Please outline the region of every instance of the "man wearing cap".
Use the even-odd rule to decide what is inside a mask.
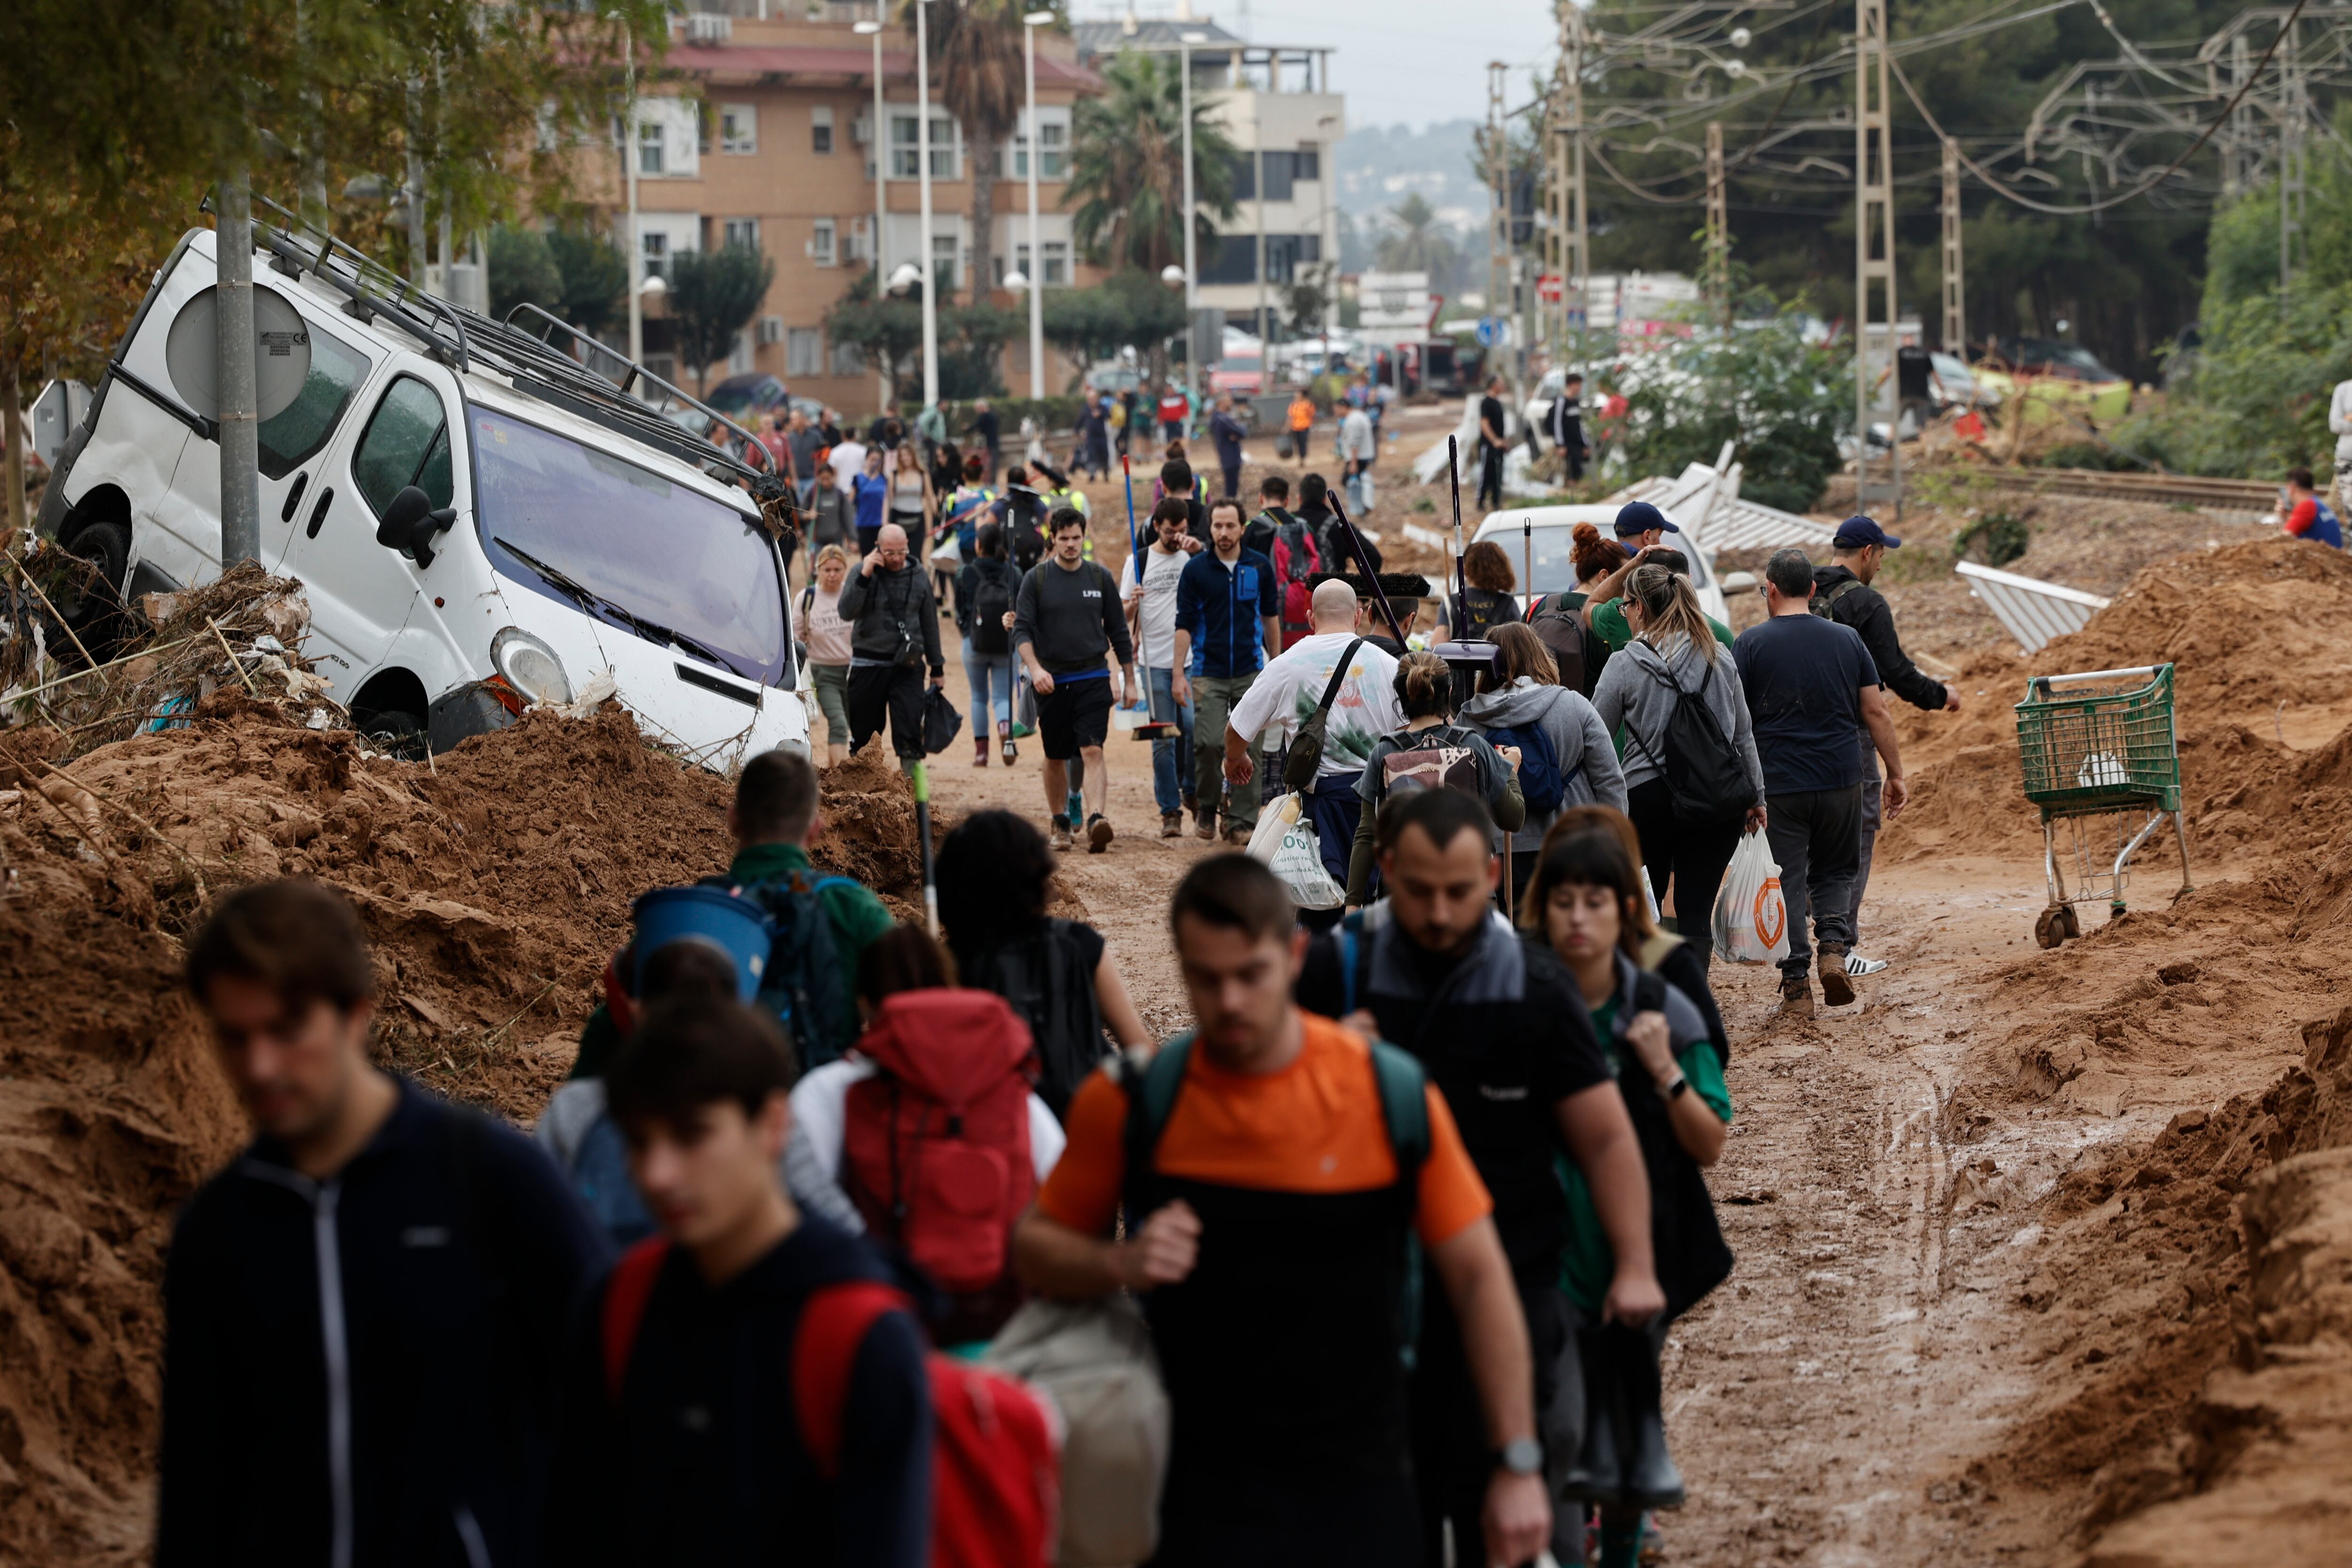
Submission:
[[[1956,692],[1918,670],[1900,645],[1889,605],[1871,585],[1888,550],[1901,546],[1901,539],[1887,534],[1873,518],[1856,513],[1840,524],[1833,539],[1832,564],[1816,567],[1812,612],[1854,629],[1862,637],[1884,687],[1922,710],[1958,712],[1961,703]],[[1859,868],[1853,886],[1853,929],[1858,931],[1860,907],[1869,879],[1874,840],[1883,818],[1883,786],[1875,757],[1866,759]],[[1867,975],[1885,967],[1885,961],[1867,958],[1856,952],[1848,954],[1848,973]]]
[[[1650,503],[1636,500],[1622,507],[1613,524],[1619,542],[1632,553],[1624,565],[1592,583],[1583,609],[1590,627],[1612,652],[1622,650],[1633,638],[1625,616],[1622,598],[1624,584],[1637,566],[1654,562],[1682,575],[1688,576],[1688,559],[1682,550],[1662,543],[1665,533],[1681,533],[1678,526]],[[1727,648],[1735,639],[1730,628],[1708,617],[1717,641]]]

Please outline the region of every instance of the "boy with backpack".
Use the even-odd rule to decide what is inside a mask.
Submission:
[[[1483,1492],[1483,1542],[1465,1541],[1461,1562],[1517,1564],[1533,1558],[1548,1540],[1549,1513],[1534,1422],[1527,1331],[1486,1197],[1444,1102],[1410,1056],[1303,1013],[1289,999],[1307,942],[1278,879],[1244,854],[1204,858],[1180,883],[1171,904],[1171,930],[1197,1027],[1139,1066],[1124,1057],[1087,1080],[1071,1107],[1068,1148],[1015,1233],[1015,1264],[1032,1289],[1065,1300],[1097,1300],[1125,1289],[1140,1297],[1172,1405],[1174,1441],[1162,1502],[1158,1568],[1250,1568],[1346,1563],[1352,1568],[1407,1568],[1420,1560],[1421,1526],[1411,1476],[1405,1356],[1411,1342],[1408,1238],[1416,1238],[1460,1322],[1460,1349],[1485,1395],[1480,1452],[1493,1456]],[[1122,1206],[1130,1217],[1123,1240],[1113,1230]]]
[[[1244,548],[1258,551],[1272,559],[1280,596],[1281,648],[1285,650],[1313,633],[1310,605],[1314,582],[1327,564],[1307,524],[1287,510],[1288,483],[1280,474],[1268,474],[1260,483],[1261,510],[1244,531]]]
[[[1191,767],[1192,709],[1174,697],[1177,581],[1191,558],[1184,547],[1190,510],[1182,498],[1163,498],[1151,510],[1150,544],[1139,554],[1131,554],[1121,573],[1122,590],[1145,680],[1151,720],[1175,725],[1177,732],[1152,740],[1153,783],[1163,839],[1181,837],[1181,813],[1194,799]]]
[[[663,1234],[634,1248],[574,1316],[565,1340],[561,1438],[551,1475],[544,1561],[570,1565],[790,1562],[868,1568],[927,1568],[931,1561],[934,1422],[922,1333],[894,1268],[861,1240],[796,1209],[777,1172],[791,1126],[792,1052],[771,1016],[730,1002],[671,1002],[651,1013],[606,1073],[613,1111],[628,1136],[632,1169]]]

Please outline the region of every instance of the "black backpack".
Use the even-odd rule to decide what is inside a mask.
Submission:
[[[1528,624],[1553,657],[1558,671],[1558,685],[1591,697],[1601,662],[1607,658],[1606,645],[1557,594],[1538,600]]]
[[[976,653],[1003,654],[1009,651],[1011,633],[1003,624],[1003,616],[1013,607],[1013,591],[1015,579],[1009,569],[995,562],[984,560],[977,563],[975,591],[972,597],[971,632],[973,648]]]
[[[1668,670],[1645,666],[1648,671],[1675,692],[1675,704],[1663,735],[1663,755],[1643,741],[1629,724],[1626,735],[1662,771],[1678,819],[1696,824],[1717,823],[1743,814],[1757,802],[1757,791],[1738,752],[1705,700],[1715,666],[1709,661],[1698,692],[1685,691]]]
[[[960,965],[964,984],[998,994],[1028,1024],[1033,1036],[1039,1075],[1036,1091],[1058,1120],[1081,1082],[1111,1051],[1106,1041],[1094,983],[1070,921],[1049,918],[1040,929],[982,951]]]

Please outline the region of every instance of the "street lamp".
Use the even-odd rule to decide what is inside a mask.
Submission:
[[[919,118],[918,135],[919,177],[922,267],[926,275],[938,270],[932,232],[933,214],[929,113],[927,0],[914,0],[918,48],[917,74]],[[923,401],[926,413],[939,402],[937,299],[939,291],[935,280],[923,291],[922,314],[924,360],[923,377]]]
[[[1035,65],[1035,28],[1057,20],[1056,12],[1039,9],[1024,15],[1028,132],[1027,185],[1030,267],[1041,285],[1045,275],[1039,230],[1039,181],[1043,141],[1037,114]],[[1029,302],[1029,348],[1032,399],[1045,398],[1042,316],[1042,287],[1031,289]],[[1007,288],[1014,288],[1012,276],[1007,278]]]
[[[1186,359],[1188,404],[1197,411],[1200,394],[1196,315],[1195,204],[1190,56],[1192,47],[1207,41],[1207,34],[1195,30],[1180,34],[1180,57],[1182,154],[1183,283],[1186,321]]]
[[[1003,281],[1003,287],[1009,292],[1019,294],[1029,289],[1030,281],[1024,272],[1016,268],[1007,273]]]
[[[871,139],[875,165],[875,216],[871,247],[877,299],[883,293],[887,202],[885,185],[887,176],[887,140],[885,116],[882,43],[883,23],[879,19],[856,21],[853,26],[853,32],[873,38],[873,106]],[[877,369],[879,412],[887,414],[890,390],[887,371]]]
[[[638,286],[637,293],[645,302],[657,301],[667,293],[667,286],[664,278],[657,274],[648,274]]]
[[[905,262],[893,271],[887,286],[891,294],[902,296],[924,280],[924,273],[911,262]]]
[[[627,290],[628,331],[628,356],[632,368],[643,363],[643,310],[640,297],[642,282],[656,280],[645,279],[642,238],[639,233],[638,142],[640,134],[635,118],[635,41],[624,23],[621,34],[625,60],[625,110],[620,150],[625,180],[626,217],[625,244],[631,286]],[[622,19],[617,13],[606,13],[606,18],[619,23]]]

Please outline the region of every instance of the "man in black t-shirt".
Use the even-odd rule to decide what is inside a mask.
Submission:
[[[1652,1253],[1648,1180],[1633,1128],[1573,981],[1547,948],[1521,941],[1491,908],[1499,873],[1491,818],[1478,799],[1442,787],[1394,795],[1381,816],[1381,868],[1388,901],[1312,942],[1295,993],[1299,1005],[1412,1051],[1443,1093],[1495,1205],[1495,1218],[1523,1301],[1537,1371],[1536,1409],[1547,1408],[1568,1327],[1557,1286],[1568,1214],[1553,1160],[1564,1148],[1585,1175],[1617,1264],[1606,1315],[1638,1325],[1664,1308]],[[1424,1281],[1425,1322],[1413,1376],[1414,1453],[1428,1568],[1443,1564],[1444,1521],[1452,1519],[1455,1541],[1473,1541],[1490,1466],[1476,1396],[1442,1289]]]
[[[1507,416],[1502,397],[1507,383],[1499,374],[1488,379],[1486,395],[1479,403],[1478,449],[1481,460],[1480,477],[1475,504],[1497,508],[1503,504],[1503,469],[1507,443],[1506,432]]]
[[[1897,418],[1906,412],[1915,415],[1915,429],[1922,429],[1934,418],[1937,406],[1934,392],[1940,387],[1940,379],[1935,374],[1930,353],[1925,347],[1912,342],[1896,348],[1895,370],[1898,398]]]
[[[1832,1006],[1851,1003],[1856,994],[1845,963],[1853,941],[1853,885],[1862,860],[1865,732],[1886,763],[1884,802],[1888,816],[1901,809],[1908,791],[1878,668],[1862,637],[1850,627],[1811,613],[1814,569],[1803,551],[1787,547],[1770,556],[1765,574],[1769,619],[1741,634],[1733,648],[1765,778],[1768,837],[1780,868],[1790,951],[1782,961],[1782,1011],[1809,1016],[1814,1005],[1807,972],[1814,957],[1806,925],[1811,914],[1823,996]]]

